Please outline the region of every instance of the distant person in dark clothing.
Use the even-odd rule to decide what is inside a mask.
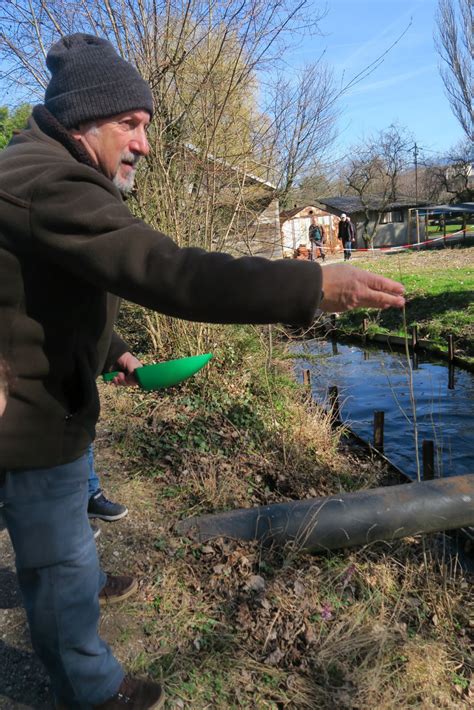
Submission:
[[[344,261],[351,259],[352,246],[355,242],[355,229],[348,216],[344,212],[341,216],[338,228],[338,237],[342,242],[344,250]]]
[[[324,249],[325,237],[323,225],[318,224],[315,217],[312,217],[311,223],[309,227],[309,236],[311,251],[311,256],[313,261],[320,257],[324,262],[325,258]]]

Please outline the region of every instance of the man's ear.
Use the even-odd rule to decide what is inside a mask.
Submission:
[[[82,140],[82,131],[78,128],[71,128],[70,130],[69,128],[69,133],[75,140],[80,141]]]

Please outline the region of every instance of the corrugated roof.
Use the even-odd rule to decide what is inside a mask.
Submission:
[[[452,212],[463,213],[474,213],[474,202],[467,202],[463,203],[459,203],[454,205],[437,205],[425,206],[417,211],[422,214],[426,213],[435,214],[440,214]]]
[[[280,222],[282,223],[294,217],[301,212],[305,210],[309,210],[313,209],[318,211],[322,209],[322,208],[316,205],[302,205],[304,206],[295,207],[289,210],[284,210],[280,212]]]
[[[349,214],[360,212],[365,210],[359,197],[355,196],[342,196],[338,197],[319,198],[318,202],[326,207],[336,211],[340,214],[344,213]],[[403,207],[408,207],[425,206],[426,202],[418,200],[418,202],[411,198],[401,198],[393,202],[386,204],[384,200],[379,196],[375,196],[368,197],[366,201],[369,206],[369,209],[378,210],[383,206],[383,211],[388,211]]]

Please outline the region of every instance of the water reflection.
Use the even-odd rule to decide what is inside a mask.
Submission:
[[[358,435],[371,442],[373,437],[373,416],[375,410],[385,411],[384,444],[385,454],[398,466],[413,478],[417,476],[417,458],[415,454],[414,421],[418,430],[419,460],[422,460],[421,441],[426,440],[434,441],[435,461],[435,475],[448,476],[474,472],[473,456],[474,452],[474,378],[471,373],[439,363],[426,363],[418,353],[412,362],[411,374],[405,355],[381,350],[369,350],[333,342],[306,341],[297,345],[295,349],[301,356],[296,368],[300,380],[304,369],[310,369],[313,396],[319,401],[328,402],[328,389],[337,385],[339,392],[339,405],[342,418]],[[412,379],[415,407],[414,413],[409,380]],[[305,361],[305,353],[313,357]]]

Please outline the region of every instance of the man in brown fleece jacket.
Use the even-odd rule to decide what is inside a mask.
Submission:
[[[93,439],[99,407],[95,381],[98,373],[112,368],[122,370],[124,380],[132,374],[125,343],[112,335],[120,297],[164,313],[191,320],[227,323],[310,323],[317,308],[332,312],[359,306],[384,307],[404,305],[401,284],[342,264],[322,268],[308,261],[271,261],[256,257],[235,258],[194,248],[181,249],[170,239],[131,215],[122,198],[132,188],[137,161],[148,153],[147,130],[153,114],[152,92],[133,67],[117,55],[108,41],[80,34],[61,38],[49,51],[46,62],[51,74],[44,105],[35,107],[28,126],[0,155],[0,349],[13,369],[13,386],[0,429],[0,500],[15,552],[18,577],[26,607],[34,647],[49,672],[58,708],[149,708],[162,706],[164,694],[158,684],[127,677],[97,632],[99,602],[132,593],[137,583],[126,577],[107,577],[101,572],[87,516],[87,448]]]

